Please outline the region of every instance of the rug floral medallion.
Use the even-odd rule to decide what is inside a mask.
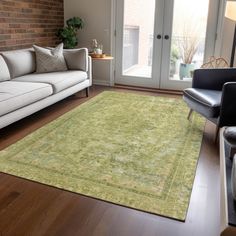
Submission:
[[[96,198],[117,204],[156,214],[184,221],[187,213],[200,150],[204,125],[204,119],[195,114],[191,122],[187,121],[188,108],[181,99],[150,96],[129,93],[113,92],[104,92],[90,100],[0,152],[0,171],[24,178]]]

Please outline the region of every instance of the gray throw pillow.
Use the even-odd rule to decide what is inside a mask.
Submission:
[[[33,46],[34,49],[36,54],[36,73],[44,73],[51,72],[64,71],[68,70],[63,53],[63,42],[56,47],[52,49],[49,49],[41,47],[34,45]]]

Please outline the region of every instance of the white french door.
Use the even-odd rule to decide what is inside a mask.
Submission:
[[[117,0],[116,11],[116,64],[115,83],[146,87],[159,87],[159,78],[156,77],[161,68],[162,41],[163,40],[156,40],[156,35],[162,35],[163,27],[163,15],[164,1],[148,0]]]
[[[191,79],[193,70],[199,68],[204,61],[214,54],[215,37],[217,28],[218,8],[219,0],[135,0],[116,0],[116,40],[115,83],[120,84],[143,87],[167,89],[180,90],[191,86]]]

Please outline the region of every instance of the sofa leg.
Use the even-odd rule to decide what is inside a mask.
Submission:
[[[194,110],[190,109],[187,119],[190,120],[192,115],[193,111]]]
[[[87,87],[86,90],[86,97],[89,97],[89,87]]]
[[[216,129],[215,138],[214,142],[217,143],[219,135],[220,128],[217,124]]]

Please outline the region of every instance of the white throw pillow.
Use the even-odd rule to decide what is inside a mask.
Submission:
[[[51,72],[64,71],[68,70],[63,53],[63,42],[56,47],[52,49],[49,49],[41,47],[34,45],[33,46],[34,49],[36,54],[36,73],[44,73]]]

